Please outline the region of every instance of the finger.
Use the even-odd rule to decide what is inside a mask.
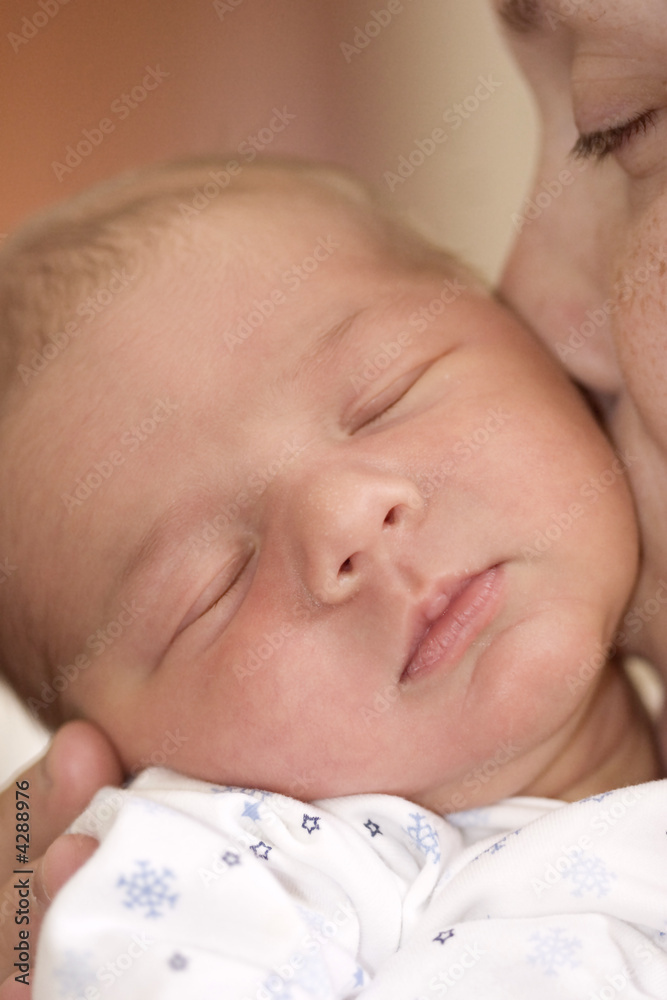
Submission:
[[[103,733],[91,724],[83,721],[73,721],[63,726],[55,735],[46,755],[34,764],[17,779],[29,781],[30,831],[29,859],[40,856],[86,806],[96,791],[105,784],[118,785],[123,779],[122,769],[117,754]],[[16,785],[13,781],[0,796],[0,881],[7,879],[15,867],[15,854]]]
[[[31,988],[21,983],[17,983],[12,976],[0,986],[0,1000],[30,1000],[31,996]]]
[[[33,890],[40,914],[47,909],[52,899],[59,890],[96,850],[99,845],[98,841],[91,837],[78,834],[68,834],[57,839],[49,848],[40,863],[36,866]]]

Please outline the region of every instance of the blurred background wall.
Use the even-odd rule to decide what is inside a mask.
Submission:
[[[0,190],[0,241],[27,215],[118,171],[165,158],[224,151],[244,162],[255,151],[311,156],[351,167],[377,186],[424,231],[466,258],[493,282],[512,236],[511,214],[519,209],[528,185],[535,152],[535,119],[530,97],[504,49],[486,0],[190,0],[14,0],[0,9]],[[22,719],[22,712],[8,696],[0,701],[0,783],[41,746],[45,734]]]

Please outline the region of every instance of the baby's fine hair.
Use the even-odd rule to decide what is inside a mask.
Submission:
[[[0,457],[7,458],[3,423],[8,412],[21,404],[22,394],[38,391],[41,371],[65,361],[70,338],[84,336],[94,326],[96,307],[105,307],[113,283],[121,286],[130,274],[135,288],[144,273],[164,255],[181,251],[183,260],[195,260],[199,219],[224,231],[226,206],[233,200],[268,194],[294,206],[297,216],[316,200],[346,214],[369,239],[373,251],[409,269],[470,276],[449,254],[429,243],[385,206],[377,194],[351,174],[336,167],[286,159],[269,159],[242,166],[221,156],[150,166],[102,183],[28,221],[6,240],[0,252]],[[39,703],[39,718],[49,726],[63,722],[61,697],[47,704],[36,697],[53,678],[59,654],[34,618],[29,594],[18,572],[0,588],[0,673],[29,704]],[[12,524],[5,524],[4,540],[14,537]],[[38,475],[30,487],[40,495]],[[30,442],[21,442],[21,449],[30,452]],[[243,243],[244,256],[253,250]],[[5,476],[5,490],[13,489]]]
[[[86,302],[101,303],[113,278],[123,271],[139,276],[157,254],[192,242],[196,237],[195,218],[217,216],[224,226],[224,209],[230,197],[271,190],[281,198],[307,197],[336,203],[354,215],[366,231],[372,231],[381,250],[421,269],[429,265],[461,272],[452,257],[420,236],[385,205],[376,192],[342,168],[296,160],[268,159],[243,166],[222,157],[165,163],[140,169],[101,183],[29,220],[3,244],[0,258],[0,395],[31,381],[73,335],[67,332],[94,315]]]

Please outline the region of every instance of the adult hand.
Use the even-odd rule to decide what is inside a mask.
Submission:
[[[0,984],[0,1000],[29,1000],[30,994],[25,985],[14,980],[16,953],[13,949],[19,943],[18,928],[14,920],[19,897],[14,885],[20,876],[13,874],[15,868],[23,867],[16,863],[16,781],[29,781],[30,825],[29,865],[24,866],[34,871],[31,881],[29,939],[32,971],[40,923],[52,897],[93,852],[98,843],[90,838],[78,836],[59,837],[63,831],[86,806],[96,791],[104,785],[117,785],[122,781],[123,773],[117,755],[106,737],[90,723],[76,720],[65,725],[58,731],[45,755],[12,782],[0,796],[0,892]]]

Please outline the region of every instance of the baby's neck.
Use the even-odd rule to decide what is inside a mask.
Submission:
[[[655,726],[621,664],[615,660],[608,667],[597,691],[570,742],[562,753],[524,794],[535,795],[572,801],[621,787],[665,777],[665,770],[659,756]]]

